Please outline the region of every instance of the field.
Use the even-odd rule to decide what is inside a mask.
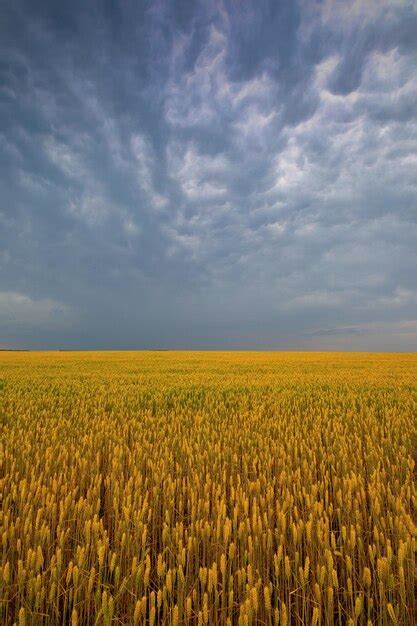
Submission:
[[[4,353],[0,353],[0,388],[2,531],[0,623],[7,625],[216,624],[234,625],[413,624],[415,616],[414,581],[415,528],[412,518],[417,496],[413,480],[417,402],[417,354],[119,352],[115,353]]]

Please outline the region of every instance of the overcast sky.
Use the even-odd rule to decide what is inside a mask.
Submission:
[[[0,347],[60,348],[210,348],[417,350],[417,5],[413,0],[197,1],[8,1],[1,3],[0,76]]]

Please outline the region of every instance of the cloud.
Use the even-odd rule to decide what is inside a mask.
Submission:
[[[198,152],[193,144],[184,145],[168,145],[168,152],[167,156],[169,164],[169,172],[171,177],[177,182],[181,190],[188,200],[200,202],[211,201],[217,198],[225,197],[227,193],[227,174],[230,167],[229,163],[226,157],[222,154],[212,155],[202,154]]]
[[[310,333],[306,333],[306,339],[309,346],[316,349],[320,346],[324,349],[328,348],[332,349],[349,350],[381,350],[380,346],[383,341],[386,345],[386,349],[391,350],[412,351],[414,343],[417,337],[417,320],[411,319],[392,322],[376,323],[354,326],[326,328],[316,330]]]
[[[59,318],[64,320],[68,318],[69,312],[69,308],[61,303],[50,299],[33,299],[26,295],[21,293],[8,291],[0,291],[0,318],[2,323],[11,325],[28,324],[35,327],[41,324],[43,325]]]
[[[414,328],[417,285],[417,113],[414,104],[417,97],[417,11],[412,0],[394,2],[355,0],[314,3],[305,1],[184,3],[176,1],[114,5],[44,2],[40,8],[24,0],[18,0],[4,10],[0,103],[0,268],[1,292],[0,334],[2,342],[23,341],[27,346],[98,347],[319,347],[417,349]]]
[[[136,134],[131,137],[131,147],[134,159],[134,168],[138,172],[136,173],[138,185],[148,197],[152,207],[156,209],[163,209],[168,203],[168,199],[157,191],[154,185],[153,179],[154,177],[153,170],[156,166],[154,156],[152,153],[152,148],[144,137]]]

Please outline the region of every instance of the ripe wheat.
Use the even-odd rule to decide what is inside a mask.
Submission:
[[[5,353],[0,354],[1,490],[3,495],[1,516],[0,623],[7,625],[85,625],[138,624],[255,625],[412,624],[416,608],[413,594],[415,535],[412,513],[416,498],[413,452],[417,406],[417,355],[391,355],[284,353]]]

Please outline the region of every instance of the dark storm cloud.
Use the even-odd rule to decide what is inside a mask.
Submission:
[[[34,347],[208,347],[417,349],[417,213],[417,13],[413,2],[356,1],[344,2],[92,2],[12,2],[3,4],[0,75],[0,345]]]

